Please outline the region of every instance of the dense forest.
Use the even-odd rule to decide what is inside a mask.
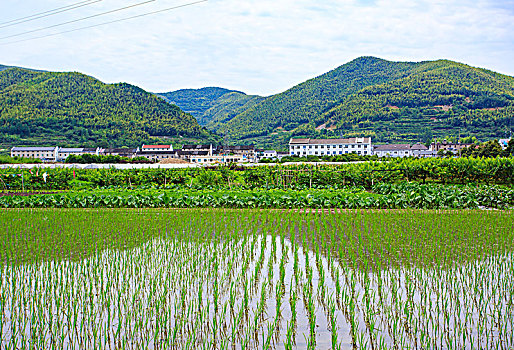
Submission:
[[[260,96],[251,96],[238,91],[215,87],[209,87],[198,89],[184,89],[171,92],[157,94],[170,103],[177,105],[186,112],[194,116],[198,121],[200,125],[205,126],[210,129],[217,129],[217,126],[222,124],[228,121],[237,115],[252,107],[263,100],[264,98]]]
[[[211,100],[211,109],[205,109],[201,115],[208,129],[227,136],[230,142],[251,143],[264,147],[285,147],[290,136],[331,137],[372,136],[376,142],[411,142],[455,135],[474,136],[481,140],[504,137],[514,123],[514,78],[486,70],[446,60],[419,62],[392,62],[372,57],[361,57],[318,77],[309,80],[282,93],[265,98],[255,98],[248,103],[246,99],[239,103],[233,98],[226,99],[230,94],[218,96]],[[195,99],[207,101],[211,98],[197,90]],[[176,102],[179,107],[184,108],[180,102]]]
[[[108,146],[134,146],[164,138],[171,140],[183,138],[190,139],[206,140],[212,137],[211,133],[199,125],[193,116],[185,113],[178,107],[167,103],[162,99],[139,88],[125,83],[115,84],[105,84],[94,78],[78,73],[64,73],[44,72],[15,68],[10,68],[0,71],[0,144],[8,145],[17,144],[99,145]]]

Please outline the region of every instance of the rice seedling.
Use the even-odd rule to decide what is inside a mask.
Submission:
[[[509,211],[413,210],[317,212],[213,209],[91,209],[87,210],[15,209],[0,211],[0,348],[132,349],[293,348],[348,349],[450,348],[455,349],[506,349],[514,346],[514,214]]]

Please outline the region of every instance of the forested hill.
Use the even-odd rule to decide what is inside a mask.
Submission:
[[[68,144],[95,145],[101,143],[111,146],[138,145],[146,141],[154,140],[158,137],[207,139],[212,135],[199,125],[191,115],[185,113],[178,107],[167,103],[162,99],[139,88],[125,83],[115,84],[105,84],[94,78],[78,73],[65,73],[41,72],[16,68],[0,71],[0,143],[5,144]]]
[[[368,135],[379,141],[412,141],[450,135],[472,135],[484,139],[504,136],[507,128],[513,119],[514,91],[514,78],[486,70],[447,60],[420,62],[392,62],[372,57],[361,57],[320,76],[307,81],[284,92],[258,101],[247,108],[225,111],[225,115],[231,117],[208,123],[207,127],[227,135],[235,142],[253,142],[259,145],[275,145],[284,143],[289,136],[340,136]]]
[[[259,96],[249,96],[242,92],[218,87],[208,87],[199,89],[184,89],[171,92],[157,94],[170,103],[175,104],[180,107],[184,111],[193,115],[201,125],[206,125],[213,130],[216,124],[230,119],[241,112],[251,107],[256,103],[261,101],[263,98]]]

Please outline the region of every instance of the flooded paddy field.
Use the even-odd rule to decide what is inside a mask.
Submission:
[[[245,210],[95,209],[87,210],[22,209],[0,211],[0,348],[115,349],[506,349],[514,347],[514,213],[510,211],[351,210],[339,212],[313,212],[266,210]]]

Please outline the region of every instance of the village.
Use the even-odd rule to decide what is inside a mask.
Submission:
[[[423,143],[407,144],[387,144],[373,145],[370,137],[358,137],[356,138],[319,139],[303,138],[289,140],[289,152],[281,152],[274,150],[257,149],[252,145],[223,146],[207,145],[183,145],[180,149],[176,149],[171,145],[143,145],[139,148],[130,148],[126,147],[118,148],[69,148],[56,146],[50,147],[13,147],[10,151],[11,157],[30,158],[38,159],[46,163],[54,163],[65,162],[70,155],[81,156],[86,154],[100,156],[117,156],[129,158],[144,158],[153,163],[170,163],[177,162],[197,164],[257,163],[265,160],[280,161],[285,157],[298,158],[311,156],[320,157],[354,154],[361,156],[375,156],[379,158],[390,157],[394,158],[413,157],[425,158],[438,157],[444,154],[459,156],[461,151],[474,145],[470,143],[450,142],[445,140],[441,142],[433,142],[428,147]],[[506,148],[510,139],[500,139],[499,143],[502,149]]]

